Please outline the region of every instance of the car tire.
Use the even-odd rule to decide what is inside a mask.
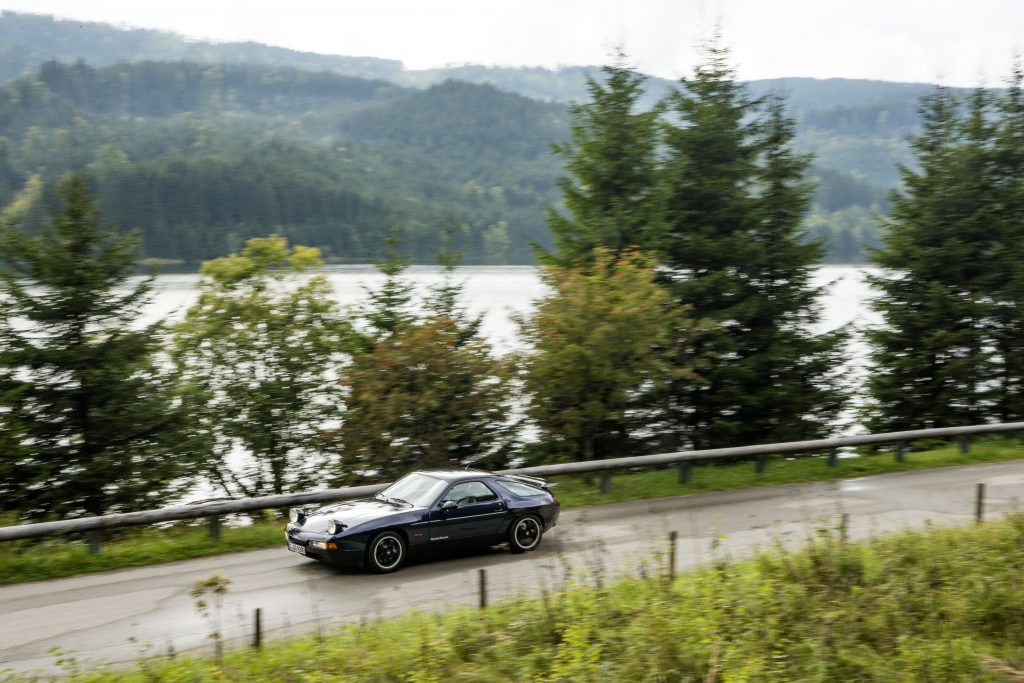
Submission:
[[[540,519],[532,515],[528,515],[517,518],[510,527],[508,537],[510,550],[514,553],[522,553],[533,550],[539,546],[543,535],[543,527]]]
[[[384,574],[394,572],[404,564],[407,552],[406,542],[402,535],[393,531],[385,531],[374,537],[370,542],[367,549],[366,565],[372,572]]]

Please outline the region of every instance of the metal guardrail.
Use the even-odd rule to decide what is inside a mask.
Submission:
[[[902,460],[905,443],[918,439],[959,437],[962,451],[966,449],[972,435],[1014,432],[1024,433],[1024,422],[927,429],[749,446],[711,449],[526,467],[502,470],[502,474],[521,474],[535,476],[552,476],[587,473],[602,473],[602,489],[607,487],[609,473],[617,470],[679,464],[681,481],[686,481],[691,463],[758,456],[757,470],[762,472],[768,455],[807,452],[830,452],[829,464],[835,464],[835,453],[839,448],[890,443],[897,444],[897,459]],[[211,517],[211,522],[225,515],[267,509],[282,508],[307,504],[332,502],[369,496],[387,487],[387,483],[290,494],[275,495],[192,505],[175,506],[152,510],[20,525],[0,528],[0,541],[11,541],[64,533],[79,533],[173,521]],[[219,528],[214,522],[210,530]]]

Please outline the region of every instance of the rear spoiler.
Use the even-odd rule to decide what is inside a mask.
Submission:
[[[516,474],[508,474],[506,475],[501,475],[507,478],[519,481],[523,483],[547,490],[557,485],[557,482],[550,482],[539,478]]]

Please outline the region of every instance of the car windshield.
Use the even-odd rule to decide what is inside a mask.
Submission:
[[[392,499],[398,499],[409,503],[416,507],[426,507],[433,503],[446,485],[446,481],[418,473],[412,473],[402,478],[381,492],[382,495]]]

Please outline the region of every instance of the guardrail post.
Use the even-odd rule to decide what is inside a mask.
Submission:
[[[487,588],[486,569],[479,569],[478,575],[479,577],[479,606],[481,610],[487,607]]]
[[[100,532],[94,530],[85,532],[86,540],[89,546],[90,555],[99,555],[101,551],[101,541]]]
[[[679,462],[678,464],[679,484],[689,484],[691,477],[691,463],[685,460]]]
[[[261,608],[256,608],[254,614],[254,632],[253,647],[256,649],[260,649],[262,644],[262,631]]]
[[[208,517],[209,527],[209,536],[215,540],[220,540],[221,536],[221,530],[220,517],[215,515]]]
[[[969,454],[970,448],[971,439],[970,435],[961,435],[958,440],[959,444],[959,451],[961,455]]]
[[[829,467],[836,467],[838,463],[837,462],[837,458],[838,454],[837,449],[833,448],[828,451],[828,458],[827,462]]]
[[[611,474],[609,470],[602,470],[600,477],[600,492],[604,494],[608,493],[610,488],[610,482]]]
[[[896,447],[895,458],[896,462],[900,462],[901,463],[905,461],[905,451],[906,449],[905,442],[899,440]]]
[[[767,463],[767,456],[764,454],[759,454],[757,458],[755,472],[756,470],[756,474],[762,474],[766,471]]]
[[[985,483],[978,483],[976,489],[975,521],[979,523],[983,521],[984,509],[985,487]]]

